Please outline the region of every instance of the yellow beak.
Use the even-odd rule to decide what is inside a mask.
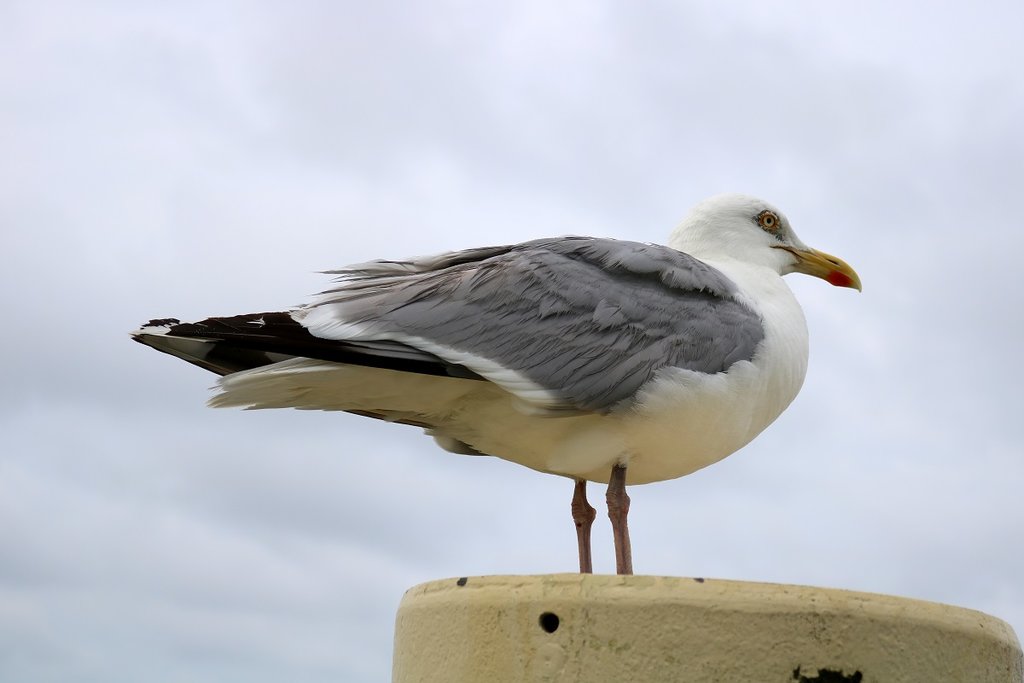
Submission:
[[[841,259],[823,252],[811,248],[801,249],[785,246],[776,246],[791,253],[796,259],[795,271],[823,279],[835,286],[853,288],[862,292],[861,280],[854,269]]]

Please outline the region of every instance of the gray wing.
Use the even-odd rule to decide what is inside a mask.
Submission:
[[[719,271],[690,256],[667,247],[607,239],[570,237],[534,241],[516,245],[463,251],[416,261],[380,261],[336,271],[340,284],[292,315],[315,336],[328,339],[397,341],[464,366],[547,410],[604,411],[629,398],[666,366],[712,374],[727,370],[734,362],[751,359],[764,335],[760,316],[737,298],[735,284]]]

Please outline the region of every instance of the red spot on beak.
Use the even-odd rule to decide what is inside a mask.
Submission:
[[[840,271],[831,271],[825,279],[831,284],[838,287],[850,287],[854,284],[852,278]]]

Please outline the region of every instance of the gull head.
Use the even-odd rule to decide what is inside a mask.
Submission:
[[[861,290],[860,278],[853,268],[840,259],[807,246],[797,237],[785,215],[769,203],[751,196],[731,193],[713,196],[696,205],[671,235],[668,246],[701,259],[730,259],[767,267],[782,275],[799,272],[823,279],[833,285]]]

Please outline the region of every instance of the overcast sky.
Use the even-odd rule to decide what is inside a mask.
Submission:
[[[377,257],[397,257],[572,233],[662,242],[691,205],[719,191],[761,195],[784,210],[804,242],[850,261],[865,282],[863,295],[796,274],[788,279],[805,308],[813,341],[804,391],[779,421],[739,454],[686,478],[632,489],[631,527],[637,572],[819,585],[910,596],[984,610],[1024,631],[1024,448],[1021,251],[1024,246],[1023,5],[1007,2],[605,2],[48,2],[0,0],[0,354],[0,680],[66,682],[381,681],[389,676],[394,614],[404,589],[423,581],[461,575],[563,572],[577,566],[568,481],[495,460],[448,455],[414,428],[325,413],[213,411],[204,407],[212,375],[131,342],[127,333],[152,317],[190,318],[287,308],[325,286],[317,271]],[[603,508],[596,526],[595,568],[614,571],[610,532]]]

